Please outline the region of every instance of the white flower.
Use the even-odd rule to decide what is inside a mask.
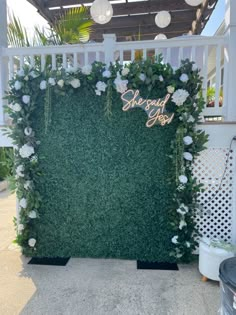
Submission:
[[[57,83],[59,87],[60,86],[62,89],[64,85],[64,82],[61,78]]]
[[[25,81],[28,81],[29,79],[28,75],[27,77],[26,75],[24,78]]]
[[[25,209],[26,207],[27,209],[27,200],[24,198],[22,198],[19,203],[20,207]]]
[[[184,159],[188,161],[192,161],[193,159],[193,158],[192,154],[188,152],[184,152],[183,155]]]
[[[179,90],[176,90],[172,96],[172,101],[178,106],[183,105],[183,104],[186,100],[188,98],[189,94],[187,91],[182,89],[177,89]]]
[[[189,181],[188,180],[186,176],[184,175],[180,175],[179,178],[180,183],[185,184]]]
[[[122,76],[124,76],[128,75],[130,71],[129,68],[123,68],[121,72]]]
[[[159,81],[163,82],[164,80],[163,76],[161,74],[159,77]]]
[[[115,78],[114,83],[116,87],[117,92],[121,93],[121,94],[125,92],[127,89],[128,80],[122,80],[118,72],[116,79]]]
[[[105,70],[102,74],[102,76],[106,78],[110,78],[111,76],[111,72],[109,70]]]
[[[179,228],[181,231],[185,225],[186,227],[187,225],[187,224],[183,219],[180,221]]]
[[[196,63],[195,62],[192,66],[192,71],[194,71],[198,70],[198,67]]]
[[[188,136],[185,136],[183,139],[183,141],[185,145],[189,145],[193,143],[193,141],[192,137]]]
[[[191,246],[190,242],[186,242],[186,247],[188,248],[192,247]]]
[[[190,115],[187,121],[188,123],[192,123],[196,121],[195,120],[193,116],[191,115]]]
[[[73,88],[77,88],[80,87],[80,80],[78,79],[72,79],[74,80],[70,81],[70,83]]]
[[[22,69],[18,71],[17,74],[19,76],[24,77],[25,75],[24,70]]]
[[[21,82],[17,80],[16,82],[15,80],[14,86],[15,90],[20,90],[22,86],[22,83]]]
[[[14,104],[10,104],[9,107],[10,109],[11,107],[12,111],[17,112],[21,111],[22,108],[20,104],[16,103]]]
[[[32,184],[32,182],[28,180],[28,182],[27,180],[24,184],[24,189],[29,190]]]
[[[183,204],[181,204],[177,210],[176,210],[179,214],[184,215],[187,213],[188,213],[189,209],[188,207]]]
[[[139,76],[139,78],[141,81],[145,81],[146,77],[147,76],[143,73],[142,72]]]
[[[40,83],[40,88],[41,90],[45,90],[47,86],[47,82],[44,80],[43,79]]]
[[[97,90],[95,90],[96,95],[101,96],[101,91]]]
[[[33,219],[37,218],[37,214],[36,211],[33,210],[29,212],[28,215],[29,218]]]
[[[178,242],[178,236],[174,236],[174,238],[173,236],[171,240],[173,244],[177,244]]]
[[[36,240],[34,238],[30,238],[28,241],[28,245],[31,247],[34,247],[36,243]]]
[[[17,165],[16,172],[17,176],[20,177],[24,177],[24,173],[23,175],[24,170],[24,166],[23,165],[19,165],[18,167]]]
[[[22,224],[18,224],[18,232],[21,233],[24,229],[24,225]]]
[[[51,78],[51,76],[48,80],[48,83],[53,86],[57,84],[56,83],[55,78]]]
[[[85,65],[84,67],[83,65],[81,72],[82,70],[82,73],[86,75],[90,75],[92,71],[92,66],[90,65]]]
[[[30,101],[30,96],[28,95],[23,95],[22,98],[23,103],[28,104]]]
[[[180,82],[181,81],[184,83],[186,83],[189,79],[188,75],[184,73],[180,76],[179,80],[180,78]]]
[[[22,158],[28,158],[32,155],[34,154],[34,148],[30,145],[26,144],[24,145],[19,149],[19,153]]]
[[[73,73],[77,71],[79,69],[75,67],[70,67],[66,69],[66,73]]]
[[[97,90],[105,92],[107,85],[105,82],[99,81],[98,81],[96,85],[96,88]]]
[[[173,92],[174,94],[175,89],[176,88],[172,86],[168,86],[167,89],[168,93],[172,94]]]
[[[32,128],[30,127],[26,127],[24,130],[24,134],[27,136],[31,135],[32,133]]]

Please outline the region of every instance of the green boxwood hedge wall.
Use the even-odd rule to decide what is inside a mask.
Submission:
[[[173,164],[167,156],[171,153],[170,144],[176,130],[176,121],[164,127],[157,125],[149,129],[145,125],[148,116],[140,109],[134,109],[127,112],[122,112],[122,103],[118,94],[114,92],[113,99],[112,116],[110,120],[105,117],[104,112],[105,96],[98,97],[84,88],[79,90],[63,97],[52,95],[52,121],[47,133],[45,135],[43,101],[39,104],[33,122],[36,132],[36,136],[41,142],[38,153],[40,165],[43,175],[38,183],[38,189],[43,198],[40,210],[40,219],[35,225],[38,237],[37,256],[45,256],[104,257],[145,260],[152,261],[172,261],[169,254],[173,245],[171,241],[172,236],[169,226],[167,210],[171,208],[173,203],[172,199],[176,188],[173,180]],[[147,97],[154,98],[161,94],[166,94],[155,91]],[[142,97],[146,97],[145,91],[141,92]]]

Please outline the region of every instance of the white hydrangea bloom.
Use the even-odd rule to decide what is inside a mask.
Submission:
[[[145,81],[146,79],[146,75],[143,73],[142,72],[139,76],[139,78],[141,81]]]
[[[14,112],[20,112],[22,108],[20,104],[16,103],[15,104],[11,104],[10,103],[9,108],[12,108],[10,109]]]
[[[16,80],[14,84],[15,91],[16,90],[20,90],[22,86],[22,83],[20,81]]]
[[[29,104],[30,100],[30,96],[28,95],[23,95],[22,98],[23,103],[28,104]]]
[[[184,175],[180,175],[179,178],[180,183],[185,184],[189,181],[188,180],[186,176]]]
[[[126,68],[123,68],[121,72],[122,76],[124,76],[128,75],[130,71],[129,68],[125,67]]]
[[[191,136],[185,136],[183,139],[184,144],[187,145],[191,145],[193,142],[193,140]]]
[[[77,88],[80,87],[81,83],[80,85],[80,80],[75,78],[76,79],[73,79],[70,83],[73,88]]]
[[[187,226],[187,222],[186,224],[185,220],[182,219],[179,224],[179,229],[182,230],[183,228],[183,227]]]
[[[188,161],[192,161],[193,159],[193,155],[189,152],[184,152],[183,155],[184,159]]]
[[[53,86],[57,85],[56,84],[56,82],[55,78],[51,78],[51,76],[48,80],[48,83]]]
[[[171,237],[173,238],[171,240],[173,244],[178,244],[178,236],[173,236],[175,237]]]
[[[184,83],[186,83],[189,79],[188,75],[184,73],[180,76],[179,80],[180,78],[180,82],[181,81]]]
[[[189,209],[186,205],[183,204],[182,203],[176,211],[178,211],[176,212],[182,215],[186,215],[184,214],[188,213]]]
[[[111,72],[109,70],[105,70],[102,74],[102,76],[106,78],[110,78],[111,76]]]
[[[95,91],[96,95],[101,96],[101,91],[96,89]]]
[[[19,153],[22,158],[28,158],[32,155],[34,154],[34,148],[30,145],[26,144],[24,145],[19,149]]]
[[[37,214],[36,211],[33,210],[29,212],[28,217],[32,219],[33,219],[37,218]]]
[[[107,85],[105,82],[99,81],[98,81],[96,85],[96,89],[99,91],[105,92]]]
[[[86,75],[90,75],[92,71],[92,66],[90,65],[85,65],[84,67],[83,65],[81,72],[82,70],[82,73]]]
[[[16,175],[19,177],[24,177],[24,172],[23,174],[24,170],[25,170],[23,165],[20,165],[16,167]]]
[[[57,83],[59,87],[63,88],[64,84],[64,80],[60,79]]]
[[[187,98],[188,98],[189,94],[186,90],[181,89],[177,89],[179,90],[176,90],[172,96],[172,101],[178,106],[179,106],[183,105]]]
[[[24,198],[22,198],[19,202],[20,207],[25,209],[26,207],[27,209],[27,200]]]
[[[127,89],[128,80],[122,80],[119,73],[118,72],[116,79],[115,78],[114,83],[116,87],[117,92],[121,93],[121,94],[125,92]]]
[[[28,241],[28,245],[31,247],[35,247],[36,241],[36,239],[32,238],[31,237]]]
[[[170,94],[174,93],[175,89],[176,88],[172,86],[168,86],[167,89],[168,93]]]

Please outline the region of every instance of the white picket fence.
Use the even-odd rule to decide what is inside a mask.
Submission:
[[[20,48],[2,48],[0,58],[2,83],[0,87],[1,89],[0,96],[7,87],[7,80],[13,76],[16,71],[22,68],[25,63],[35,66],[35,62],[40,65],[42,71],[49,62],[54,70],[58,67],[68,68],[69,67],[78,67],[89,64],[95,61],[100,61],[107,64],[117,61],[123,63],[132,61],[136,58],[142,58],[144,59],[162,54],[165,62],[177,68],[182,60],[187,58],[196,63],[201,70],[201,74],[203,78],[203,95],[207,101],[207,90],[210,75],[214,74],[215,78],[215,98],[214,107],[206,107],[203,114],[211,117],[222,116],[222,107],[220,107],[220,90],[226,88],[227,68],[224,51],[226,44],[226,37],[220,36],[211,37],[193,36],[182,37],[166,40],[162,40],[119,42],[116,41],[115,35],[111,34],[106,34],[102,43],[93,43],[73,45]],[[2,111],[2,103],[0,100],[0,125],[4,123]],[[224,79],[222,76],[224,71]]]

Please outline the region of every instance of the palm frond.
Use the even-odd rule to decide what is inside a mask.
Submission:
[[[8,32],[7,37],[8,35],[8,42],[9,46],[14,47],[27,47],[31,46],[31,43],[25,27],[23,26],[22,25],[19,19],[12,13],[13,14],[8,13],[9,17]]]

